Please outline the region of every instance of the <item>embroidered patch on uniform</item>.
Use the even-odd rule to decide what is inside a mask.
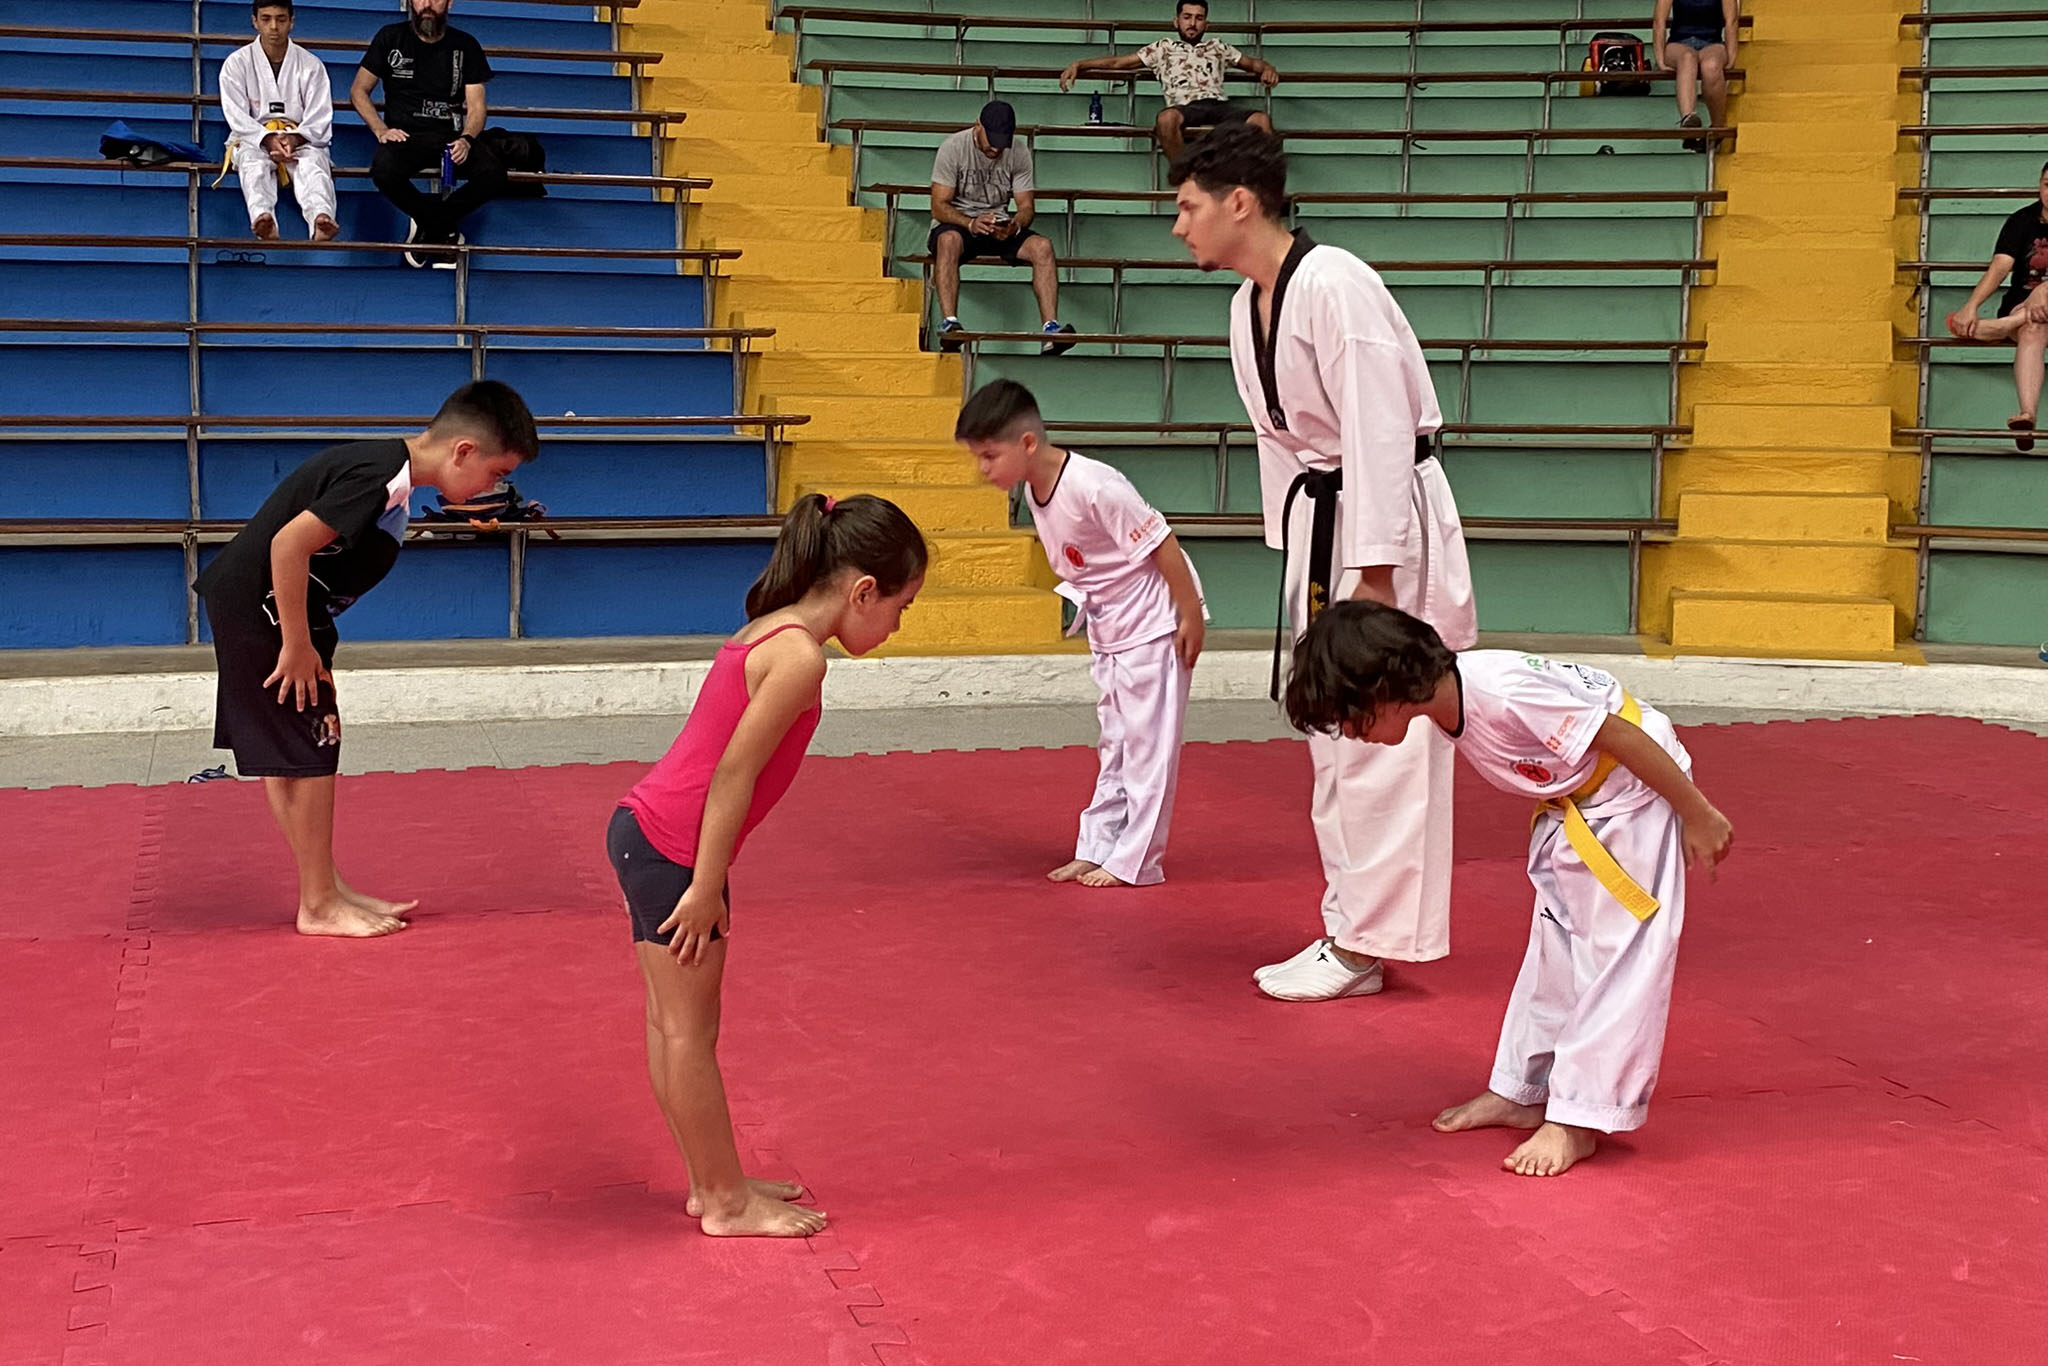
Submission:
[[[1540,784],[1546,784],[1554,780],[1550,770],[1538,763],[1527,761],[1517,761],[1513,766],[1514,772],[1528,781]]]
[[[1072,545],[1067,545],[1064,551],[1065,556],[1071,565],[1078,569],[1086,568],[1086,561],[1078,548]]]

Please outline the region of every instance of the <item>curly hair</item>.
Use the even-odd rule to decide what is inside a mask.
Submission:
[[[1290,724],[1301,732],[1335,734],[1349,721],[1362,731],[1370,728],[1379,710],[1390,705],[1427,703],[1441,682],[1455,667],[1455,657],[1430,625],[1400,610],[1367,600],[1346,600],[1322,609],[1295,647],[1283,704]]]

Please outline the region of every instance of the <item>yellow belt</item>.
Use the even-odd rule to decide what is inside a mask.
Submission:
[[[1602,845],[1579,810],[1579,802],[1592,799],[1612,773],[1618,762],[1611,754],[1601,753],[1589,778],[1569,795],[1539,801],[1532,822],[1548,810],[1561,813],[1564,832],[1572,847],[1603,887],[1626,909],[1640,920],[1646,920],[1660,909],[1659,901],[1634,880]],[[1641,707],[1635,699],[1625,693],[1623,705],[1617,714],[1632,725],[1641,726]]]
[[[231,138],[227,144],[220,173],[210,188],[218,188],[232,167],[239,140]],[[279,132],[295,133],[299,127],[296,122],[287,118],[273,118],[265,121],[263,126],[266,133]],[[289,169],[283,165],[276,165],[276,174],[281,188],[291,185]]]

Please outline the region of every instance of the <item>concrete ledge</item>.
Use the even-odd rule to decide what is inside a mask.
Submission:
[[[1951,714],[2039,727],[2048,724],[2048,668],[1947,662],[1918,665],[1657,657],[1559,651],[1560,656],[1612,671],[1645,700],[1661,705],[1826,713]],[[710,665],[702,659],[681,661],[367,668],[336,671],[346,720],[355,725],[676,714],[688,709]],[[844,710],[1093,703],[1095,694],[1085,654],[834,660],[827,677],[826,705]],[[202,729],[212,725],[214,678],[210,671],[0,679],[0,737]],[[1264,650],[1223,649],[1207,652],[1195,674],[1194,699],[1247,700],[1265,697],[1272,661]]]

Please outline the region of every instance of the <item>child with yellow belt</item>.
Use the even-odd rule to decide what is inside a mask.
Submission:
[[[1527,867],[1537,895],[1529,947],[1510,1000],[1487,1092],[1436,1117],[1440,1132],[1495,1126],[1536,1131],[1503,1161],[1517,1175],[1555,1176],[1595,1151],[1598,1135],[1642,1127],[1659,1065],[1684,910],[1684,869],[1703,862],[1710,872],[1731,847],[1732,827],[1690,780],[1691,761],[1666,717],[1629,696],[1612,676],[1597,669],[1499,649],[1450,652],[1429,624],[1370,600],[1335,603],[1320,613],[1297,646],[1285,703],[1290,723],[1304,732],[1337,733],[1370,743],[1398,744],[1414,722],[1436,725],[1490,784],[1537,800]]]

